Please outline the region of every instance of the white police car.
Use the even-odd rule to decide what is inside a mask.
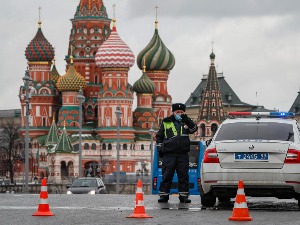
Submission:
[[[210,207],[215,205],[217,197],[220,202],[229,201],[236,196],[238,180],[243,180],[245,188],[245,196],[275,197],[285,199],[296,198],[300,207],[300,148],[299,123],[294,119],[288,117],[294,117],[294,113],[262,112],[230,112],[229,117],[220,126],[204,153],[201,171],[201,183],[199,187],[200,191],[202,205]]]

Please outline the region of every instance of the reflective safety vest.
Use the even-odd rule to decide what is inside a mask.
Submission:
[[[178,135],[177,131],[173,122],[163,122],[164,128],[164,132],[165,138],[169,138],[167,136],[166,130],[171,128],[175,137],[176,136]],[[181,127],[180,133],[182,136],[182,125]]]

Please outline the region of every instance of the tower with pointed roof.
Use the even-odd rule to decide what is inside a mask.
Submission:
[[[214,62],[215,56],[213,50],[210,56],[211,62],[207,80],[206,86],[204,90],[201,102],[197,124],[200,129],[200,137],[204,138],[211,138],[214,134],[219,126],[225,118],[223,107],[222,97],[221,94],[218,82],[217,74]]]
[[[73,58],[74,57],[70,56],[70,65],[65,75],[61,76],[57,81],[56,85],[59,91],[62,92],[62,106],[59,111],[58,120],[58,126],[62,126],[65,122],[67,126],[75,127],[79,127],[79,103],[77,97],[79,90],[84,90],[86,87],[86,81],[76,70],[73,62]]]
[[[74,160],[74,155],[79,153],[75,151],[73,147],[66,129],[65,124],[60,135],[58,140],[56,140],[55,133],[57,131],[54,120],[51,128],[53,128],[49,132],[48,137],[47,135],[47,140],[54,137],[56,143],[46,142],[46,145],[48,149],[49,161],[48,159],[49,167],[49,172],[48,181],[54,183],[70,182],[67,178],[69,175],[73,176],[78,174],[78,160]],[[61,166],[68,169],[66,170],[62,170]],[[65,163],[68,161],[68,164]]]
[[[169,49],[165,45],[161,39],[158,33],[158,22],[156,18],[155,25],[155,31],[153,36],[150,42],[138,55],[137,59],[137,63],[138,67],[142,70],[144,61],[147,69],[146,71],[147,75],[155,84],[155,90],[153,96],[152,106],[157,116],[158,120],[158,124],[160,124],[163,118],[170,115],[171,111],[172,99],[168,92],[167,83],[170,71],[174,67],[175,63],[175,58]]]
[[[58,142],[58,137],[57,128],[54,118],[48,134],[46,138],[45,144],[46,146],[53,145],[57,144]]]
[[[111,32],[110,27],[111,20],[109,19],[104,5],[102,0],[80,0],[79,5],[78,5],[73,19],[71,19],[72,25],[71,32],[69,38],[69,42],[68,55],[66,56],[67,66],[68,67],[70,63],[71,47],[73,48],[74,66],[78,73],[85,78],[87,85],[84,94],[87,99],[85,108],[89,110],[83,110],[84,118],[88,121],[93,121],[97,122],[97,95],[100,90],[99,84],[102,82],[102,75],[101,68],[96,66],[95,60],[95,56],[100,45],[107,39]]]
[[[25,55],[28,63],[29,74],[33,82],[30,88],[31,97],[30,102],[31,106],[30,115],[30,130],[29,134],[31,137],[40,135],[47,134],[53,118],[57,105],[59,101],[59,94],[55,86],[55,83],[51,80],[50,73],[52,61],[54,57],[54,49],[47,39],[45,37],[42,31],[41,26],[42,23],[39,17],[38,26],[38,30],[35,36],[28,45],[25,51]],[[22,126],[26,127],[25,126],[26,117],[25,108],[25,101],[23,96],[25,95],[25,88],[26,87],[22,86],[19,93],[21,105],[22,105]],[[21,129],[21,133],[25,133],[25,130]]]
[[[104,142],[115,142],[117,139],[117,117],[115,113],[118,106],[122,112],[121,121],[121,126],[120,135],[121,141],[132,143],[134,140],[134,134],[132,113],[133,95],[132,87],[128,82],[128,71],[134,64],[135,59],[131,50],[127,45],[119,36],[116,27],[116,21],[114,17],[113,22],[113,27],[109,37],[100,47],[96,55],[96,62],[102,71],[102,81],[100,85],[100,91],[98,97],[98,106],[99,110],[98,115],[98,124],[97,133],[103,138]]]
[[[133,88],[137,95],[137,107],[133,113],[133,124],[135,131],[135,141],[144,141],[150,139],[150,135],[149,130],[152,125],[157,128],[158,127],[156,114],[152,107],[152,97],[155,90],[155,85],[153,81],[149,79],[146,73],[146,66],[143,66],[143,71],[142,75],[139,80],[134,83]]]

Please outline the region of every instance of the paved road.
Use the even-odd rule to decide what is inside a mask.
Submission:
[[[234,201],[229,205],[218,205],[212,208],[205,208],[201,207],[200,196],[191,196],[192,203],[188,204],[178,203],[178,196],[171,196],[169,203],[161,204],[157,203],[157,196],[153,195],[144,195],[145,208],[147,214],[154,217],[147,219],[130,219],[125,217],[132,214],[135,203],[135,195],[118,195],[114,194],[100,195],[68,195],[50,194],[48,200],[50,206],[50,210],[56,215],[52,217],[33,217],[32,214],[37,211],[37,207],[40,202],[39,195],[19,194],[0,194],[0,225],[33,225],[37,224],[58,225],[113,224],[174,224],[178,225],[183,224],[199,224],[203,225],[218,224],[233,224],[250,223],[248,222],[233,222],[227,220],[231,215]],[[254,218],[251,224],[281,224],[300,224],[299,209],[296,200],[278,200],[274,198],[247,198],[250,215]]]

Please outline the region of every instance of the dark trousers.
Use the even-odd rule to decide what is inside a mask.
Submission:
[[[185,154],[177,156],[173,155],[164,155],[163,157],[162,170],[163,178],[162,176],[162,181],[160,187],[160,193],[165,194],[169,194],[171,186],[174,173],[176,171],[178,178],[178,191],[180,195],[188,195],[189,189],[189,184],[188,186],[189,178],[188,172],[189,168],[189,158],[188,153]]]

